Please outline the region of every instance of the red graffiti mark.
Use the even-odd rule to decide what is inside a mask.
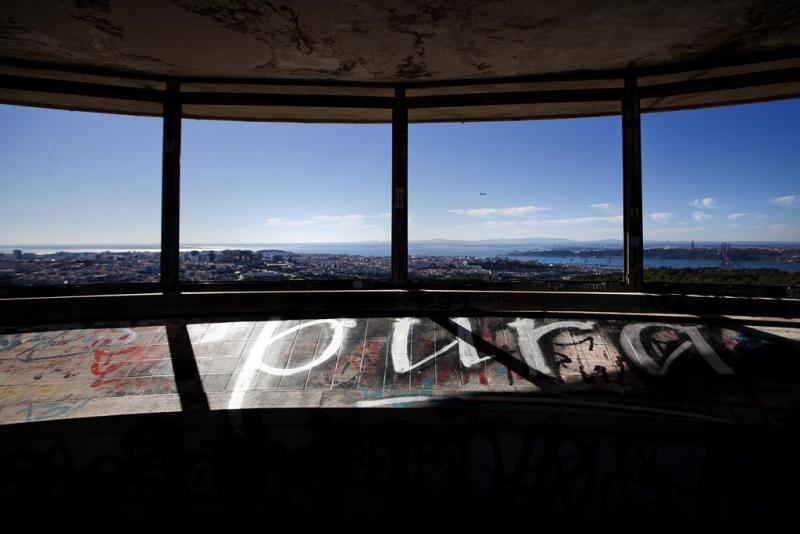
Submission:
[[[378,369],[378,364],[381,354],[385,354],[385,350],[386,342],[375,340],[369,340],[364,343],[365,368],[362,372],[366,375],[361,379],[369,384],[376,376]]]
[[[94,335],[98,336],[90,345],[91,348],[101,348],[110,346],[114,343],[115,339],[120,342],[127,343],[134,338],[134,334],[128,331],[115,329],[98,329],[93,331]]]
[[[126,347],[114,352],[103,350],[99,350],[95,352],[91,369],[92,373],[99,378],[92,383],[91,387],[96,387],[111,381],[104,379],[109,375],[119,370],[126,365],[141,358],[143,354],[145,347],[140,345]]]
[[[364,351],[365,343],[361,342],[348,356],[349,363],[349,367],[350,367],[357,372],[360,370],[362,358]]]
[[[101,338],[103,339],[98,339],[93,342],[92,341],[91,347],[93,348],[106,347],[111,345],[112,341],[110,338]]]
[[[723,335],[722,340],[724,345],[727,349],[732,351],[737,349],[741,342],[740,338],[738,333],[734,332],[731,334],[727,334]]]
[[[383,348],[385,344],[385,342],[378,340],[368,340],[364,342],[363,341],[362,346],[363,350],[368,353],[377,355]]]
[[[480,337],[485,340],[489,342],[493,342],[494,336],[494,332],[487,326],[489,325],[485,325],[481,330]]]
[[[421,339],[420,345],[419,354],[424,357],[434,352],[434,343],[433,339],[427,338]]]
[[[462,373],[464,385],[469,384],[470,382],[470,373],[468,372],[464,372]]]
[[[479,370],[479,380],[481,385],[488,385],[488,381],[483,368],[482,366]]]
[[[446,382],[449,378],[450,374],[450,370],[448,366],[448,362],[443,358],[437,356],[437,382],[442,383]]]
[[[362,363],[362,356],[368,360],[367,365],[368,369],[370,362],[375,362],[384,348],[385,342],[378,340],[367,340],[360,343],[346,356],[339,361],[344,360],[344,365],[340,367],[343,374],[348,367],[357,372],[361,369]]]
[[[678,341],[680,338],[680,333],[674,330],[670,329],[663,329],[656,332],[652,335],[652,339],[659,342],[665,343]]]
[[[63,373],[63,378],[69,378],[80,373],[77,370],[82,362],[82,358],[72,358],[69,365],[66,365],[58,370]]]
[[[80,373],[78,370],[81,366],[84,360],[83,359],[86,353],[85,351],[78,351],[61,355],[52,360],[52,366],[48,369],[48,373],[59,373],[65,378],[69,378]]]
[[[342,355],[337,366],[337,372],[344,374],[348,368],[352,368],[355,372],[359,372],[363,350],[363,343],[346,355]]]

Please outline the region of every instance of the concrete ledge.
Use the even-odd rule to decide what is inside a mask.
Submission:
[[[593,314],[631,318],[636,316],[652,318],[653,314],[676,320],[694,319],[709,323],[730,322],[746,322],[750,324],[777,323],[795,323],[800,316],[800,300],[667,294],[559,292],[421,290],[357,290],[353,291],[301,291],[200,293],[92,296],[48,298],[4,299],[0,308],[0,326],[70,323],[85,321],[133,321],[184,318],[223,320],[252,317],[306,315],[317,317],[394,315],[465,314],[479,315],[497,313],[542,314],[547,316]]]

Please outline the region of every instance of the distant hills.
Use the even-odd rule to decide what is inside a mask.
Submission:
[[[438,239],[410,241],[409,245],[426,246],[424,245],[439,246],[531,246],[535,245],[546,246],[553,246],[588,247],[595,246],[603,248],[620,247],[624,244],[622,239],[607,239],[582,241],[563,238],[551,238],[534,237],[517,239],[510,238],[479,240],[458,240]],[[763,247],[799,247],[800,243],[796,242],[754,241],[725,241],[733,246],[758,248]],[[691,247],[691,241],[645,240],[645,247]],[[723,240],[701,241],[694,240],[695,247],[719,247]]]

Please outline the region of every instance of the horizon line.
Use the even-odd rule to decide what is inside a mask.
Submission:
[[[624,244],[624,240],[611,238],[590,240],[578,240],[566,238],[534,238],[505,238],[472,240],[466,239],[451,239],[437,238],[408,241],[409,244],[423,244],[433,242],[442,242],[480,244],[493,244],[511,245],[517,242],[542,239],[544,245],[548,242],[559,242],[579,244],[605,243],[612,242]],[[325,242],[306,241],[280,242],[215,242],[179,244],[179,248],[195,247],[199,245],[210,246],[255,246],[274,245],[279,246],[302,245],[318,245],[322,246],[339,245],[364,245],[391,246],[391,241],[369,240],[361,241],[347,241]],[[107,243],[18,243],[14,244],[0,243],[0,248],[45,247],[126,247],[135,246],[160,249],[161,243],[133,243],[129,242]],[[665,239],[648,240],[652,243],[685,243],[689,244],[726,243],[791,244],[800,245],[800,241],[760,240],[736,240],[714,239],[699,240]]]

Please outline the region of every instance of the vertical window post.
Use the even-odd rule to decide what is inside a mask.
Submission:
[[[622,107],[623,160],[623,185],[624,265],[625,281],[633,291],[641,291],[643,278],[642,182],[641,155],[640,106],[637,79],[633,74],[625,77]]]
[[[392,112],[392,222],[391,240],[392,256],[392,281],[395,286],[404,286],[408,279],[408,173],[408,111],[405,100],[405,88],[395,88],[395,100]]]
[[[174,293],[178,291],[179,277],[179,238],[180,174],[181,120],[181,104],[179,98],[179,84],[175,81],[168,81],[163,116],[162,194],[161,253],[161,280],[162,288],[165,293]]]

